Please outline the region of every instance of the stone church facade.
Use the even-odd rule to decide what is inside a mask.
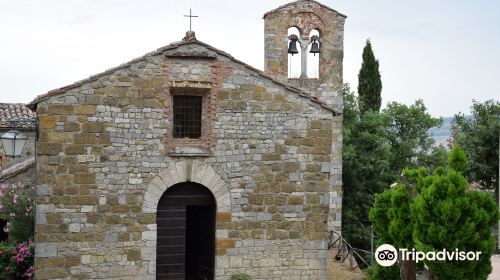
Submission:
[[[328,231],[341,229],[342,66],[343,48],[343,27],[345,16],[315,1],[301,0],[285,5],[265,14],[265,72],[257,70],[226,53],[197,40],[189,31],[185,38],[112,69],[38,97],[31,104],[39,117],[39,139],[37,144],[36,227],[35,267],[37,279],[228,279],[235,273],[244,272],[256,279],[326,279]],[[314,28],[320,32],[319,79],[287,79],[288,28],[293,26],[300,30],[300,42],[305,42]]]

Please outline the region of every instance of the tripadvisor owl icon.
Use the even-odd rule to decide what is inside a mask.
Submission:
[[[375,254],[375,258],[378,264],[385,267],[391,266],[397,261],[398,257],[398,253],[395,247],[389,244],[384,244],[380,246],[376,250]]]
[[[415,248],[410,249],[404,248],[399,248],[399,256],[398,254],[398,250],[393,246],[389,244],[383,244],[376,249],[375,254],[375,258],[378,264],[385,267],[391,266],[398,260],[398,256],[402,261],[414,261],[417,263],[427,260],[432,261],[479,261],[482,253],[481,251],[460,251],[457,247],[453,250],[444,249],[437,251],[431,251],[425,252],[416,250]]]

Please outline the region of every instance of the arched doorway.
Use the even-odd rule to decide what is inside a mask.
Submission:
[[[202,185],[195,183],[188,182],[177,184],[167,189],[159,200],[157,211],[157,256],[156,273],[157,279],[214,280],[215,249],[215,222],[216,206],[215,199],[210,190]]]

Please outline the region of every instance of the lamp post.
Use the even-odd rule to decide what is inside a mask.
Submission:
[[[6,156],[13,157],[17,157],[21,155],[22,151],[27,139],[28,138],[19,132],[20,131],[14,130],[10,130],[1,136],[0,139],[2,143],[4,150]]]

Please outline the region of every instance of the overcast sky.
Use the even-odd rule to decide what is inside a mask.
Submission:
[[[122,0],[0,0],[0,102],[28,102],[38,95],[108,69],[182,38],[189,27],[189,21],[182,16],[192,8],[193,14],[201,16],[192,23],[198,39],[230,53],[238,59],[263,70],[263,13],[288,2],[284,0],[185,0],[181,1],[153,0],[132,1]],[[321,2],[348,16],[345,27],[344,81],[351,83],[354,90],[357,86],[357,76],[361,63],[361,52],[367,38],[371,39],[375,54],[379,60],[383,84],[383,105],[392,100],[409,104],[421,98],[434,116],[451,116],[460,111],[468,113],[472,100],[500,99],[500,0],[426,0],[412,1],[390,0],[325,0]]]

